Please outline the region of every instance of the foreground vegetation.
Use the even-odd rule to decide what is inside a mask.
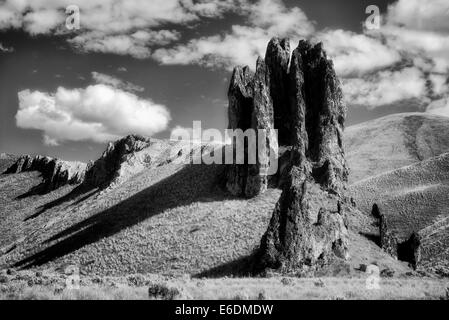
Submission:
[[[162,299],[228,299],[237,300],[294,299],[331,299],[336,300],[373,299],[448,299],[449,280],[413,277],[381,278],[378,289],[368,289],[367,284],[367,277],[351,278],[337,278],[333,277],[317,278],[296,278],[282,277],[260,278],[229,278],[207,279],[192,278],[188,276],[172,277],[165,277],[157,275],[131,275],[127,277],[80,277],[79,286],[70,285],[69,276],[62,274],[54,274],[26,271],[7,274],[4,270],[0,278],[0,299],[34,299],[95,300]]]

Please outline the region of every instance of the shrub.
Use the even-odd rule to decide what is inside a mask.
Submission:
[[[151,285],[150,285],[148,290],[149,296],[150,298],[157,299],[168,300],[172,300],[180,294],[179,290],[177,288],[171,287],[166,286],[168,285],[162,284],[153,284]]]

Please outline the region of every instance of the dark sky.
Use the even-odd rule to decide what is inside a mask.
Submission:
[[[154,136],[162,138],[168,138],[170,130],[176,126],[191,127],[193,120],[201,120],[204,127],[223,129],[227,126],[226,106],[227,102],[226,93],[231,71],[218,68],[212,69],[196,65],[178,66],[161,65],[152,59],[137,59],[130,56],[102,53],[83,53],[74,49],[68,44],[63,36],[51,35],[32,36],[21,30],[9,30],[0,33],[0,41],[4,46],[13,47],[13,52],[0,52],[0,152],[19,154],[25,153],[50,155],[69,160],[80,160],[85,161],[97,158],[105,147],[105,143],[66,141],[57,146],[48,146],[43,144],[41,130],[17,128],[15,118],[18,108],[18,92],[26,89],[53,92],[60,86],[67,88],[83,88],[93,83],[91,75],[93,71],[111,75],[142,87],[146,90],[136,93],[141,98],[148,98],[167,107],[171,115],[170,127]],[[362,22],[366,18],[365,9],[371,1],[349,0],[316,0],[314,1],[284,1],[287,7],[297,6],[302,9],[310,20],[314,21],[317,30],[328,29],[341,29],[362,32]],[[200,36],[208,36],[229,28],[233,24],[244,23],[244,18],[231,13],[219,20],[205,19],[192,28],[175,27],[188,39]],[[381,108],[371,111],[359,107],[350,109],[348,117],[349,124],[370,119],[399,110],[392,108]],[[388,1],[375,1],[381,10],[385,12]],[[399,111],[407,111],[415,108],[405,107]],[[126,68],[126,73],[118,70],[122,67]]]

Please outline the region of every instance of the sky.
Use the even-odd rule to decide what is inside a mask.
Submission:
[[[287,0],[217,0],[205,1],[183,0],[5,0],[0,0],[0,152],[19,154],[44,154],[68,160],[88,161],[98,158],[108,142],[132,133],[159,138],[168,138],[173,130],[192,127],[192,121],[202,121],[202,129],[213,128],[224,130],[227,126],[227,90],[233,66],[248,65],[253,69],[258,55],[263,56],[269,39],[274,36],[289,37],[292,50],[301,38],[323,43],[341,81],[348,112],[347,126],[393,113],[404,112],[427,112],[449,117],[449,0],[400,0],[396,1],[330,0],[299,1]],[[79,29],[67,28],[66,19],[74,23],[72,11],[65,13],[69,4],[79,7]],[[379,24],[366,12],[368,5],[376,5],[379,9]]]

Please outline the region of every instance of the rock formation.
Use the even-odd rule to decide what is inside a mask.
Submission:
[[[287,39],[281,40],[273,37],[268,46],[265,59],[258,58],[254,75],[247,67],[236,67],[232,76],[228,93],[229,103],[228,115],[229,119],[229,129],[240,129],[244,132],[248,129],[253,129],[257,137],[257,146],[264,145],[265,150],[258,149],[256,163],[249,163],[248,157],[248,145],[245,141],[245,162],[241,164],[236,164],[229,167],[226,174],[227,188],[232,194],[253,197],[267,189],[269,179],[266,171],[274,153],[277,162],[279,142],[286,146],[289,141],[289,113],[287,89],[288,64],[290,55],[289,48],[289,43]],[[278,140],[273,130],[280,128],[282,140]],[[258,135],[258,129],[263,129],[266,141],[258,141],[264,138]]]
[[[267,231],[262,239],[258,266],[262,268],[273,268],[288,272],[302,271],[327,263],[336,256],[344,259],[348,258],[348,234],[345,216],[350,207],[344,195],[348,174],[343,147],[342,136],[346,114],[346,109],[342,101],[342,92],[331,61],[327,59],[321,44],[313,46],[308,41],[300,41],[290,60],[289,40],[273,38],[268,44],[265,59],[258,58],[255,75],[247,68],[235,67],[229,90],[229,129],[278,129],[278,139],[266,139],[267,147],[274,149],[278,145],[289,148],[288,165],[282,164],[286,172],[281,179],[283,192],[277,204]],[[254,166],[246,163],[233,165],[227,170],[227,189],[233,193],[250,197],[264,191],[268,184],[268,177],[264,175],[259,162]]]
[[[449,217],[441,217],[426,227],[408,234],[399,226],[390,221],[390,215],[381,212],[377,204],[375,208],[380,211],[380,234],[381,246],[383,250],[398,260],[409,262],[416,270],[421,271],[436,273],[447,276],[449,275]]]
[[[146,166],[150,165],[152,160],[151,157],[146,154],[141,154],[137,155],[138,152],[150,146],[150,140],[141,136],[135,135],[129,135],[119,140],[109,143],[107,148],[99,159],[94,162],[89,164],[85,177],[84,183],[91,187],[105,187],[120,181],[121,177],[125,175],[127,171],[131,171],[135,173]]]
[[[266,168],[269,164],[269,158],[270,152],[277,155],[278,143],[276,138],[270,130],[274,128],[274,119],[272,99],[270,95],[270,81],[268,68],[264,60],[259,58],[257,62],[256,73],[252,74],[248,67],[243,68],[237,67],[233,73],[229,90],[229,129],[242,129],[241,133],[249,129],[254,129],[254,136],[257,140],[256,145],[264,144],[265,150],[257,153],[257,158],[254,164],[249,161],[249,149],[255,146],[250,146],[246,140],[244,141],[245,158],[243,164],[235,164],[230,166],[226,173],[227,189],[232,193],[236,195],[243,195],[248,197],[252,197],[266,190],[268,183],[268,177],[266,173]],[[262,129],[265,135],[265,141],[259,141],[258,129]],[[260,148],[253,149],[253,151],[260,151]]]
[[[14,173],[19,173],[29,171],[37,171],[41,173],[43,178],[43,191],[48,192],[56,189],[67,184],[78,184],[82,182],[84,178],[86,168],[86,164],[79,162],[70,162],[52,158],[50,157],[36,156],[34,157],[27,155],[21,157],[3,173],[9,174]]]
[[[260,265],[265,268],[279,269],[284,272],[301,272],[313,269],[319,265],[325,265],[336,256],[344,259],[348,259],[348,233],[345,215],[349,208],[344,193],[348,175],[344,154],[342,139],[346,109],[342,101],[342,92],[331,61],[327,57],[320,44],[313,46],[306,41],[300,41],[292,55],[287,86],[290,104],[290,133],[292,145],[290,160],[290,167],[280,200],[276,206],[267,231],[261,240],[260,257]]]
[[[281,145],[291,145],[290,121],[285,121],[290,118],[289,98],[288,91],[288,72],[290,57],[290,43],[288,39],[272,38],[268,44],[265,59],[270,80],[270,94],[272,99],[274,112],[274,127],[278,129],[279,143]]]
[[[342,93],[331,62],[327,59],[320,43],[314,47],[305,41],[301,41],[290,59],[289,39],[273,38],[268,44],[265,59],[258,58],[255,75],[247,68],[235,67],[228,92],[229,102],[229,129],[255,129],[278,129],[278,140],[271,136],[267,140],[267,150],[278,150],[278,146],[296,146],[300,154],[307,152],[308,159],[314,163],[312,175],[323,181],[318,181],[331,189],[340,189],[347,179],[347,172],[342,143],[343,122],[345,118],[345,109],[342,103]],[[246,156],[244,164],[231,165],[226,174],[227,188],[233,195],[254,196],[266,190],[269,179],[261,169],[264,159],[258,159],[257,164],[250,165]],[[244,145],[246,155],[248,146]]]
[[[437,221],[433,224],[417,232],[413,233],[409,241],[412,246],[413,252],[413,266],[419,271],[424,271],[436,273],[442,276],[449,276],[449,217],[445,217]]]

